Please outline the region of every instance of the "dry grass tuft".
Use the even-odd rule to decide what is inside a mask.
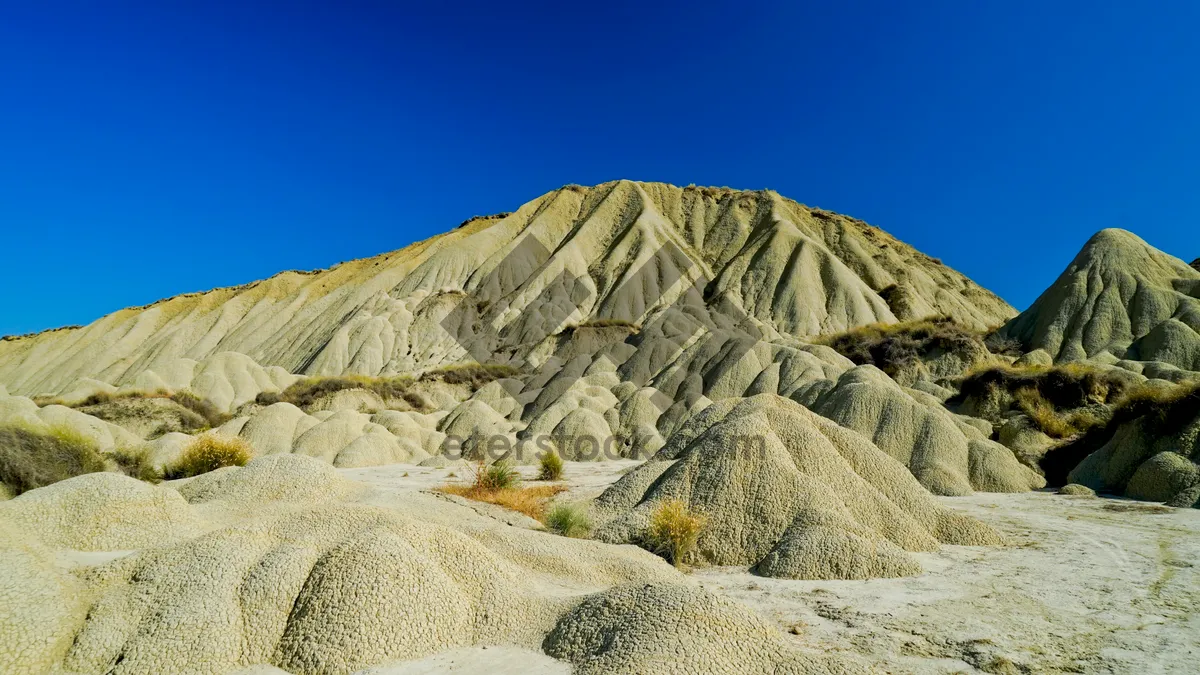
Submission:
[[[525,487],[521,485],[520,477],[509,462],[501,460],[489,465],[480,462],[471,466],[469,476],[470,482],[466,484],[453,484],[440,486],[434,489],[445,494],[452,494],[476,501],[494,504],[522,513],[539,521],[543,519],[547,502],[556,495],[568,489],[563,485],[544,485]]]
[[[42,430],[20,424],[8,424],[0,428],[0,481],[15,495],[79,475],[107,470],[107,464],[92,440],[67,427],[52,427]]]
[[[210,401],[187,391],[175,392],[170,398],[176,403],[196,413],[205,419],[211,429],[221,426],[232,419],[232,415],[222,412]]]
[[[493,504],[519,512],[540,521],[543,519],[547,502],[556,495],[568,489],[563,485],[541,485],[525,487],[515,487],[492,490],[482,489],[472,485],[444,485],[434,488],[439,492],[455,495],[476,501]]]
[[[539,469],[538,480],[547,481],[557,481],[563,479],[564,469],[564,462],[560,455],[555,450],[551,450],[542,454],[539,458]]]
[[[678,568],[682,568],[694,550],[707,519],[704,515],[691,509],[686,502],[678,499],[672,499],[660,503],[651,514],[649,530],[646,535],[647,542],[657,554],[661,555]]]
[[[195,438],[185,446],[179,458],[164,469],[164,478],[170,480],[195,476],[228,466],[244,466],[252,457],[252,449],[249,443],[241,438],[224,436],[212,433],[206,433]]]
[[[521,483],[521,477],[508,460],[500,460],[490,464],[480,462],[470,466],[472,486],[478,490],[487,491],[492,491],[516,488]]]

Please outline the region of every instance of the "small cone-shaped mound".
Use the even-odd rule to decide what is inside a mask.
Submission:
[[[1059,278],[1031,307],[1004,326],[999,333],[1017,339],[1028,349],[1045,349],[1057,362],[1081,360],[1107,354],[1108,358],[1165,362],[1186,370],[1200,370],[1200,272],[1176,258],[1159,251],[1128,231],[1107,228],[1093,236]]]
[[[786,398],[767,394],[744,399],[727,399],[713,404],[687,422],[653,459],[625,476],[596,500],[596,512],[607,521],[596,531],[599,539],[620,543],[645,541],[648,519],[659,502],[681,499],[707,518],[696,550],[700,561],[718,565],[755,565],[758,573],[769,576],[815,579],[856,579],[919,574],[921,568],[906,551],[934,551],[940,543],[998,544],[999,536],[984,524],[945,509],[918,483],[909,470],[858,433],[845,429]]]
[[[561,619],[542,645],[547,654],[573,664],[578,675],[635,672],[772,674],[777,673],[811,674],[858,673],[860,669],[835,657],[803,653],[788,643],[777,630],[739,604],[698,587],[661,583],[624,585],[590,597]],[[655,667],[643,670],[651,662]]]

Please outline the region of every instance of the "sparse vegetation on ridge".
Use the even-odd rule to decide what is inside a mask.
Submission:
[[[464,363],[446,366],[427,371],[420,377],[421,381],[440,381],[449,384],[467,384],[474,390],[499,379],[512,378],[520,375],[520,370],[512,366],[501,364]]]
[[[60,405],[77,409],[86,408],[132,399],[163,399],[170,400],[202,417],[209,428],[217,427],[230,420],[232,416],[219,410],[215,404],[188,391],[173,392],[165,389],[155,390],[127,390],[111,392],[97,392],[77,401],[66,401],[57,397],[37,397],[33,399],[39,406]],[[205,429],[197,428],[190,431],[199,431]]]
[[[40,429],[17,423],[10,423],[0,427],[0,481],[15,495],[83,474],[104,471],[109,467],[95,442],[69,427],[56,426]]]
[[[858,327],[841,333],[819,337],[816,342],[830,347],[858,365],[874,365],[890,376],[894,376],[903,369],[913,365],[934,352],[960,352],[967,354],[979,351],[981,344],[981,333],[961,326],[949,317],[931,317],[923,319],[890,324],[877,323]]]
[[[184,447],[179,457],[171,464],[164,468],[163,477],[168,480],[192,477],[228,466],[244,466],[252,457],[252,448],[246,440],[238,437],[229,437],[213,433],[207,433],[196,437]]]
[[[1049,450],[1039,463],[1050,486],[1066,484],[1068,474],[1085,458],[1108,443],[1121,426],[1143,417],[1147,431],[1161,437],[1177,434],[1200,416],[1200,383],[1185,383],[1166,389],[1140,388],[1129,391],[1115,405],[1108,420],[1094,425],[1069,442]]]
[[[1102,405],[1117,403],[1134,385],[1128,374],[1118,370],[1097,368],[1083,364],[1072,363],[1059,366],[993,366],[971,372],[961,381],[959,394],[947,401],[947,406],[958,407],[969,401],[976,405],[974,412],[988,418],[997,417],[1009,409],[1015,409],[1027,415],[1038,429],[1052,438],[1068,438],[1108,422]]]
[[[595,318],[576,324],[572,324],[563,328],[561,334],[569,334],[578,329],[595,328],[595,329],[616,327],[625,328],[634,333],[638,332],[640,329],[637,324],[623,319],[607,318]]]
[[[385,401],[402,400],[414,409],[423,411],[428,408],[428,403],[417,393],[410,390],[417,380],[407,375],[380,377],[348,375],[329,377],[311,377],[300,380],[291,385],[281,392],[262,392],[256,397],[255,402],[265,406],[280,402],[287,402],[301,408],[307,408],[326,396],[341,391],[356,389],[366,390],[375,394]]]
[[[411,375],[377,376],[350,375],[323,377],[308,377],[296,382],[281,392],[261,392],[254,401],[262,405],[269,405],[280,402],[287,402],[302,408],[310,406],[325,396],[344,390],[361,389],[374,393],[386,402],[402,401],[415,411],[428,412],[433,407],[415,387],[422,382],[441,382],[453,385],[467,385],[472,392],[493,381],[519,375],[520,371],[510,365],[467,363],[436,368],[426,372],[418,378]]]

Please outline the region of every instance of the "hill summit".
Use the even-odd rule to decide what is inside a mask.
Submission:
[[[392,374],[470,360],[523,358],[547,339],[575,326],[600,323],[642,326],[684,315],[706,326],[744,326],[771,339],[818,335],[866,324],[942,314],[975,328],[999,324],[1016,313],[1005,301],[939,262],[860,220],[799,204],[774,192],[676,186],[623,180],[590,187],[566,186],[528,202],[509,214],[474,218],[449,231],[400,250],[314,272],[284,272],[263,281],[170,298],[148,306],[118,311],[85,326],[0,341],[0,378],[14,394],[63,393],[84,379],[127,385],[148,371],[170,381],[169,373],[196,370],[197,364],[226,351],[244,355],[261,365],[306,375]]]
[[[1001,333],[1018,340],[1029,349],[1043,349],[1057,361],[1076,361],[1094,358],[1104,360],[1159,361],[1187,370],[1200,370],[1200,272],[1188,264],[1153,247],[1131,232],[1119,229],[1104,229],[1092,237],[1057,280],[1027,309],[1001,329]]]

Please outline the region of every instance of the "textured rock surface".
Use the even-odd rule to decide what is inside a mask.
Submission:
[[[0,378],[13,394],[62,393],[84,380],[149,387],[188,388],[230,410],[260,391],[285,387],[289,374],[404,373],[474,356],[526,351],[569,326],[599,317],[647,325],[665,313],[711,314],[706,323],[748,321],[773,334],[812,335],[871,322],[945,313],[977,328],[1003,321],[1014,313],[1006,303],[956,272],[859,220],[801,206],[770,191],[749,192],[620,181],[589,188],[569,186],[535,199],[506,216],[475,219],[447,233],[394,252],[312,273],[288,272],[244,286],[186,295],[116,312],[84,328],[58,330],[0,342]],[[878,292],[893,287],[903,289],[907,301],[893,310]]]
[[[1044,349],[1058,362],[1082,360],[1107,354],[1118,359],[1164,362],[1192,372],[1200,369],[1200,272],[1178,259],[1157,250],[1130,232],[1109,228],[1096,234],[1049,289],[1029,308],[1000,329],[1002,335],[1017,339],[1029,349]]]
[[[1200,415],[1180,430],[1164,433],[1159,425],[1145,418],[1138,418],[1120,426],[1108,442],[1085,458],[1069,473],[1068,480],[1098,491],[1119,494],[1136,499],[1162,502],[1179,507],[1200,507]]]
[[[938,495],[965,495],[975,489],[998,492],[1027,491],[1045,486],[1044,479],[1027,466],[1022,465],[1009,449],[992,441],[977,428],[945,409],[939,401],[921,392],[903,388],[873,366],[862,366],[844,373],[832,388],[821,386],[824,391],[809,402],[807,392],[800,392],[797,397],[811,409],[845,427],[862,433],[895,459],[908,467],[923,486]]]
[[[656,456],[624,477],[595,501],[596,512],[607,521],[597,530],[597,537],[612,542],[641,542],[654,507],[665,499],[681,499],[708,518],[698,544],[699,558],[718,565],[755,565],[760,575],[815,579],[890,577],[917,574],[921,567],[905,551],[935,550],[940,542],[964,544],[996,544],[999,538],[990,528],[975,520],[963,518],[941,507],[904,467],[859,434],[839,426],[782,397],[765,394],[742,400],[731,399],[714,403],[684,425]]]
[[[628,671],[662,672],[661,655],[675,653],[682,638],[689,642],[688,663],[746,657],[747,666],[767,673],[777,664],[816,664],[794,672],[836,672],[837,660],[799,656],[778,632],[750,613],[697,588],[660,559],[639,549],[566,538],[506,525],[443,499],[417,492],[383,493],[346,479],[329,465],[305,456],[282,454],[258,459],[242,468],[225,468],[176,485],[151,486],[116,474],[94,474],[70,479],[0,504],[0,671],[7,673],[95,672],[160,674],[233,671],[256,665],[260,672],[345,673],[382,664],[423,658],[449,649],[493,645],[539,650],[545,645],[562,645],[555,653],[586,668],[596,644],[547,636],[623,634],[621,648],[605,657]],[[623,607],[622,627],[591,611],[597,593],[649,583],[655,602]]]
[[[834,658],[803,653],[785,642],[777,630],[738,604],[699,588],[674,584],[637,584],[621,586],[587,599],[560,620],[544,642],[545,652],[576,666],[574,673],[587,674],[642,672],[767,674],[772,673],[865,673]]]

